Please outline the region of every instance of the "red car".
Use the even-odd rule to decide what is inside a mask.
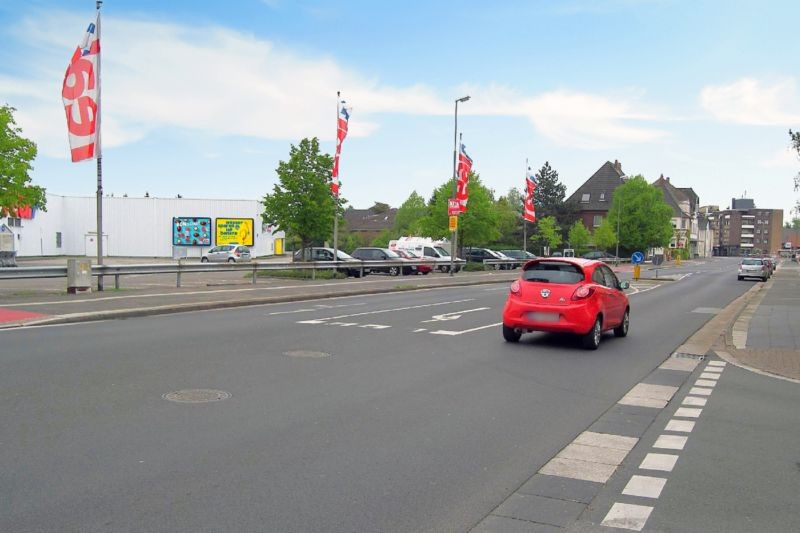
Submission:
[[[405,259],[412,260],[420,260],[424,259],[421,255],[417,255],[415,252],[407,250],[399,249],[393,250],[401,257]],[[418,265],[413,267],[417,273],[425,275],[429,274],[433,269],[433,265]]]
[[[525,263],[521,278],[513,282],[503,312],[503,336],[507,342],[518,342],[523,332],[537,331],[570,333],[581,336],[583,346],[588,349],[597,349],[603,332],[613,330],[616,337],[626,337],[629,327],[630,308],[628,298],[623,291],[629,287],[629,282],[620,282],[612,270],[604,262],[578,258],[539,258]]]

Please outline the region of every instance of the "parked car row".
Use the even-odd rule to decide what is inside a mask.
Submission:
[[[484,263],[487,261],[505,261],[505,263],[488,263],[498,270],[502,269],[509,270],[520,267],[526,261],[537,257],[533,254],[522,250],[504,250],[496,251],[488,248],[474,247],[469,247],[464,250],[465,258],[468,262]]]
[[[337,249],[337,257],[339,262],[350,263],[358,263],[351,266],[340,266],[337,271],[345,274],[349,277],[358,277],[373,273],[384,273],[391,276],[419,274],[426,275],[436,268],[443,272],[449,272],[450,264],[450,257],[443,255],[427,256],[417,251],[400,249],[394,250],[376,247],[359,247],[349,254]],[[294,261],[321,262],[334,262],[334,249],[325,247],[310,247],[303,251],[299,250],[294,254]],[[397,261],[399,265],[374,265],[364,266],[361,261]],[[427,265],[401,264],[416,262],[421,260],[429,260],[434,264]],[[456,271],[460,270],[460,266],[456,265]]]

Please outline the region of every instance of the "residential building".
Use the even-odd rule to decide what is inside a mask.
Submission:
[[[704,256],[704,246],[700,246],[699,198],[692,188],[679,188],[672,185],[669,177],[664,178],[663,173],[652,185],[662,190],[665,202],[673,209],[672,223],[674,231],[668,248],[677,249],[688,249],[689,257]]]
[[[579,218],[588,229],[593,233],[596,228],[600,226],[604,218],[608,216],[614,190],[624,182],[625,175],[619,161],[615,160],[614,163],[607,161],[565,201],[577,206]]]
[[[356,235],[362,243],[368,244],[385,230],[393,228],[397,211],[397,208],[392,208],[385,204],[377,203],[368,209],[362,209],[348,208],[344,213],[344,218],[346,222],[346,230]]]
[[[753,199],[732,199],[732,208],[714,214],[718,226],[717,243],[714,249],[714,254],[725,256],[758,255],[776,253],[782,248],[783,209],[762,209],[756,208]]]

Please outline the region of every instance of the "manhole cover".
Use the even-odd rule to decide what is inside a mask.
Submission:
[[[323,352],[318,351],[298,350],[293,351],[289,351],[284,354],[290,357],[307,358],[320,358],[329,357],[330,354]]]
[[[181,403],[204,403],[224,400],[230,398],[231,394],[225,391],[209,389],[185,389],[164,394],[163,398],[170,401]]]

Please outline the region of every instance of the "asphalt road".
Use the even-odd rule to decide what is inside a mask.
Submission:
[[[736,281],[734,261],[721,260],[684,270],[687,277],[632,295],[631,332],[624,340],[605,335],[598,352],[582,351],[573,338],[544,334],[526,335],[517,345],[503,343],[498,324],[507,289],[501,285],[446,288],[62,326],[0,331],[0,389],[3,401],[0,411],[0,531],[467,531],[486,516],[710,318],[714,308],[722,308],[752,285]],[[183,404],[164,400],[166,392],[198,388],[223,390],[232,397],[213,403]]]

